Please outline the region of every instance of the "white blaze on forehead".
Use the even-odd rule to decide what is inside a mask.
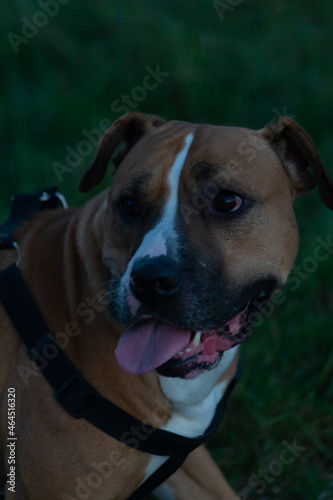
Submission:
[[[144,257],[153,257],[167,254],[167,241],[173,234],[178,205],[178,195],[180,178],[182,170],[185,164],[188,153],[194,136],[193,132],[190,132],[185,138],[183,149],[178,153],[171,168],[168,176],[169,190],[169,195],[163,211],[161,220],[153,229],[146,234],[140,246],[132,259],[133,260]]]
[[[162,223],[164,219],[169,219],[167,223],[171,222],[172,227],[174,226],[174,222],[177,210],[179,185],[181,173],[183,168],[191,145],[193,140],[194,135],[193,131],[185,137],[185,144],[182,150],[177,155],[173,165],[170,170],[168,177],[169,184],[170,190],[169,198],[165,207],[164,214],[161,223]]]
[[[174,229],[178,205],[178,195],[180,178],[182,170],[185,164],[188,153],[194,137],[194,132],[190,132],[185,138],[183,148],[177,155],[171,168],[168,176],[169,190],[169,195],[163,211],[161,220],[152,230],[147,233],[143,239],[141,244],[128,264],[126,271],[121,281],[125,289],[129,282],[134,262],[139,259],[145,257],[154,257],[162,255],[167,255],[167,241],[175,240],[175,236]],[[137,309],[138,304],[129,304],[132,311]],[[127,296],[127,301],[130,299]]]
[[[150,257],[167,254],[167,239],[172,239],[178,205],[178,196],[181,173],[185,164],[188,153],[193,140],[194,134],[192,131],[185,138],[183,149],[178,153],[171,168],[168,176],[169,190],[169,196],[163,211],[162,218],[155,228],[146,235],[138,251],[140,255],[138,256],[148,256]],[[141,250],[146,253],[142,255]]]

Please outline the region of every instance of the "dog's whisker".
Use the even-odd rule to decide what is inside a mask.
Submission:
[[[97,304],[99,304],[107,297],[108,297],[112,296],[112,292],[106,292],[103,296],[98,299]]]

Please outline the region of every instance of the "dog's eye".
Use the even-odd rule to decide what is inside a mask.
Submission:
[[[139,211],[137,203],[131,198],[124,198],[120,204],[121,209],[124,214],[130,217],[135,217],[138,215]]]
[[[227,191],[222,191],[213,199],[213,208],[219,212],[233,212],[237,210],[242,206],[243,200],[239,196],[234,193]]]

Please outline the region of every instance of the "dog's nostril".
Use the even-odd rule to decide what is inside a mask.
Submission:
[[[131,280],[131,285],[136,289],[144,289],[145,287],[145,281],[144,277],[137,275],[132,275]]]
[[[157,291],[169,291],[173,289],[177,286],[178,282],[178,280],[177,276],[163,276],[158,278],[157,278],[156,282],[155,287]]]

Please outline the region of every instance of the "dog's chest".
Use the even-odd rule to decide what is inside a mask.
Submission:
[[[218,382],[222,375],[227,370],[234,359],[238,350],[237,346],[225,352],[221,361],[215,369],[205,372],[194,379],[184,379],[159,376],[161,387],[163,391],[173,405],[173,411],[171,417],[167,423],[162,429],[191,438],[202,435],[208,427],[212,420],[217,406],[223,396],[228,384],[228,380]],[[146,479],[159,467],[166,461],[168,457],[151,455],[151,460],[147,467],[145,478]]]

